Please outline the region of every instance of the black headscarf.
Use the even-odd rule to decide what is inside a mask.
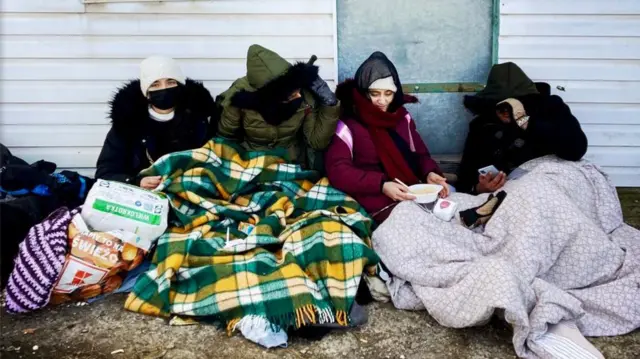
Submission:
[[[378,80],[391,76],[397,89],[392,102],[389,107],[388,111],[393,112],[404,105],[404,95],[398,73],[393,63],[389,60],[385,54],[379,51],[375,51],[367,60],[365,60],[361,65],[356,72],[354,79],[358,90],[363,96],[368,97],[368,89],[371,84]]]

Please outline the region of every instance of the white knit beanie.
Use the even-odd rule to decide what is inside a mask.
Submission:
[[[165,78],[173,79],[182,84],[184,84],[186,79],[178,63],[172,58],[161,56],[151,56],[142,61],[140,65],[140,84],[143,95],[146,96],[149,88],[154,82],[160,79]]]
[[[389,90],[393,92],[397,92],[397,88],[395,84],[392,76],[387,76],[389,77],[382,78],[375,81],[369,86],[369,90],[370,89]]]

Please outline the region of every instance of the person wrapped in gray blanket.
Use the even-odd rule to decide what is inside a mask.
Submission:
[[[486,87],[475,95],[465,96],[464,106],[476,116],[469,125],[469,133],[467,137],[460,166],[457,173],[458,180],[455,184],[457,191],[473,194],[488,193],[501,189],[512,171],[527,161],[547,155],[555,155],[567,161],[579,161],[586,154],[588,143],[587,138],[569,107],[559,96],[551,95],[551,87],[546,83],[534,83],[516,64],[510,62],[494,65],[489,74]],[[495,166],[500,173],[479,174],[478,170],[487,166]]]
[[[583,336],[609,336],[626,334],[640,327],[640,231],[624,224],[616,190],[605,173],[587,161],[567,161],[554,156],[545,156],[522,164],[517,170],[526,173],[516,180],[506,182],[503,190],[509,194],[493,212],[490,221],[483,221],[480,231],[473,231],[463,225],[460,212],[451,222],[440,220],[411,201],[400,202],[373,234],[373,247],[391,274],[386,281],[390,299],[397,308],[407,310],[425,310],[442,325],[453,328],[461,328],[486,324],[494,315],[501,313],[513,329],[513,343],[517,356],[527,358],[603,358],[599,351]],[[462,193],[452,193],[448,199],[457,203],[461,212],[475,208],[487,200],[488,193],[476,196]]]

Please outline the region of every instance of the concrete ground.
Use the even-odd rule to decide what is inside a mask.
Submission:
[[[268,358],[280,359],[291,358],[432,358],[489,358],[493,359],[514,358],[510,329],[500,321],[495,321],[484,327],[461,329],[450,329],[440,326],[425,312],[408,312],[396,310],[389,304],[373,304],[368,306],[369,323],[360,329],[331,333],[320,341],[313,342],[298,338],[290,338],[290,348],[266,350],[245,340],[241,335],[228,336],[224,332],[209,326],[171,327],[165,320],[131,313],[123,310],[124,296],[114,295],[100,302],[85,306],[65,305],[47,309],[28,316],[8,316],[2,311],[0,321],[0,358],[118,359],[123,358],[147,359]],[[624,359],[640,359],[640,330],[628,335],[610,338],[592,338],[592,342],[607,358]],[[619,193],[627,222],[640,229],[640,189],[621,189]],[[121,349],[120,353],[110,354]]]

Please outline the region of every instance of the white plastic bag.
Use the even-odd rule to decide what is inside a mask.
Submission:
[[[163,194],[155,193],[133,186],[111,181],[98,180],[89,192],[81,213],[84,220],[93,230],[103,232],[119,230],[135,233],[144,241],[153,242],[167,230],[169,207],[168,199]]]

